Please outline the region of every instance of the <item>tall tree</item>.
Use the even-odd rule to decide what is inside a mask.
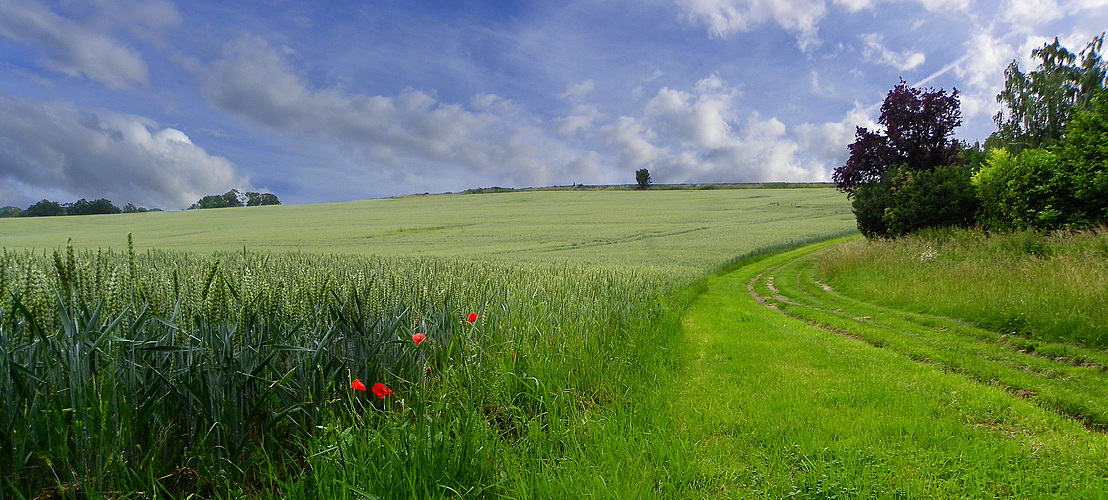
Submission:
[[[636,171],[636,181],[639,189],[646,190],[651,184],[651,178],[648,169],[643,168]]]
[[[1108,68],[1101,56],[1105,33],[1093,39],[1080,54],[1080,58],[1061,45],[1058,39],[1032,51],[1032,58],[1038,61],[1037,69],[1024,74],[1015,60],[1005,69],[1005,89],[995,97],[1004,108],[993,117],[999,128],[997,133],[1010,150],[1017,152],[1024,149],[1049,146],[1064,138],[1066,126],[1075,111],[1086,108],[1092,99],[1108,82]]]

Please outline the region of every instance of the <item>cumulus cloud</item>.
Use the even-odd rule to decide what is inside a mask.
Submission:
[[[961,87],[960,102],[963,115],[967,117],[983,116],[993,116],[999,108],[994,97],[1004,88],[1004,71],[1010,62],[1016,58],[1017,54],[1015,49],[1001,40],[983,32],[974,35],[964,44],[967,55],[953,67],[955,74],[967,83]]]
[[[660,158],[669,154],[666,150],[657,146],[652,142],[658,137],[653,131],[632,117],[622,116],[615,123],[605,126],[602,131],[608,146],[614,148],[618,155],[622,169],[628,171],[651,166]]]
[[[179,130],[160,127],[150,120],[136,116],[83,108],[63,103],[42,103],[19,100],[0,93],[0,184],[13,191],[66,192],[69,198],[107,198],[119,205],[130,202],[141,205],[175,209],[186,207],[204,195],[220,193],[235,187],[244,188],[250,184],[227,159],[210,155]]]
[[[886,48],[883,43],[883,36],[879,34],[870,34],[862,35],[862,39],[864,43],[863,56],[870,61],[876,63],[890,66],[902,71],[906,71],[914,69],[924,63],[926,58],[923,53],[911,51],[897,52],[892,51]]]
[[[180,24],[180,15],[172,5],[163,0],[147,2],[128,1],[122,2],[99,1],[95,14],[79,23],[61,16],[40,3],[18,0],[0,0],[0,35],[27,44],[37,45],[45,51],[39,64],[46,69],[74,77],[83,76],[113,88],[125,88],[137,85],[149,85],[149,72],[146,64],[139,53],[112,35],[115,30],[125,28],[133,34],[151,37],[157,31]]]
[[[741,93],[716,75],[710,75],[686,90],[663,87],[646,103],[642,120],[625,116],[605,129],[609,145],[616,149],[622,169],[650,168],[655,181],[670,183],[788,181],[825,180],[823,173],[802,167],[797,158],[800,146],[788,135],[786,126],[776,118],[763,119],[755,113],[740,113],[736,108],[735,100]]]
[[[732,102],[737,93],[735,89],[728,88],[717,76],[714,75],[698,82],[694,90],[695,94],[663,87],[648,104],[646,110],[647,114],[654,117],[663,124],[672,136],[678,138],[687,145],[711,149],[725,147],[731,140]]]

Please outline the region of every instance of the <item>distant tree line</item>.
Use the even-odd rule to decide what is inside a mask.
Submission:
[[[122,209],[114,205],[110,200],[100,199],[90,202],[83,198],[73,203],[61,203],[44,199],[30,206],[26,210],[11,206],[0,208],[0,218],[13,217],[69,216],[80,215],[134,213],[154,211],[162,211],[157,208],[138,207],[132,203],[127,203]]]
[[[957,91],[912,88],[902,80],[883,101],[879,123],[884,129],[872,131],[859,126],[846,164],[834,171],[833,182],[850,197],[860,231],[869,238],[901,235],[932,226],[979,226],[991,230],[1079,228],[1108,223],[1108,66],[1102,58],[1103,32],[1077,56],[1061,46],[1057,40],[1031,52],[1039,67],[1024,74],[1014,60],[1005,71],[1006,87],[996,98],[1005,108],[993,118],[999,129],[981,145],[955,141],[952,134],[961,121]]]
[[[279,205],[281,204],[277,196],[271,193],[248,192],[242,193],[234,189],[222,195],[211,195],[205,196],[189,207],[189,210],[199,209],[260,206],[269,205]]]

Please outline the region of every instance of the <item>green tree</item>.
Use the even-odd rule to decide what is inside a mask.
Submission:
[[[1079,213],[1085,217],[1087,223],[1108,221],[1108,90],[1101,90],[1090,102],[1087,108],[1077,112],[1067,126],[1067,132],[1058,149],[1063,171],[1072,178],[1073,196],[1079,204]]]
[[[647,168],[643,168],[635,171],[638,189],[643,190],[649,188],[652,182],[651,177],[649,172]]]
[[[1105,87],[1108,68],[1101,55],[1105,33],[1093,39],[1080,54],[1080,59],[1060,44],[1057,38],[1052,42],[1032,51],[1032,57],[1038,60],[1038,68],[1025,74],[1014,60],[1005,71],[1005,89],[995,98],[1005,108],[993,117],[999,128],[998,135],[1013,152],[1055,144],[1065,136],[1066,126],[1075,111],[1086,107],[1096,93]]]
[[[240,193],[236,189],[232,189],[226,193],[221,196],[225,203],[225,207],[240,207],[244,206],[244,205],[240,198]]]
[[[1002,229],[1026,228],[1049,229],[1066,226],[1084,227],[1108,221],[1108,90],[1100,90],[1084,108],[1076,110],[1071,120],[1065,124],[1066,133],[1057,144],[1049,148],[1025,149],[1015,154],[1002,150],[990,150],[986,163],[972,179],[982,203],[979,221],[987,227]]]
[[[121,213],[121,209],[115,206],[108,199],[100,199],[90,202],[82,198],[76,202],[67,206],[67,215],[83,215],[106,214],[116,214]]]
[[[202,198],[196,203],[189,207],[190,210],[195,209],[221,208],[232,207],[254,206],[271,205],[280,205],[280,202],[276,195],[269,193],[262,193],[254,192],[240,193],[237,189],[233,189],[222,195],[209,195]]]

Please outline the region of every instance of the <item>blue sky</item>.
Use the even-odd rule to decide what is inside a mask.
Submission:
[[[656,183],[703,182],[824,181],[843,162],[857,126],[875,126],[878,104],[901,78],[914,85],[959,90],[964,122],[957,135],[972,142],[991,134],[1005,67],[1015,59],[1027,70],[1031,50],[1056,37],[1075,53],[1108,26],[1108,0],[709,0],[420,2],[407,0],[220,2],[156,0],[0,0],[0,205],[24,207],[44,198],[65,202],[83,198],[176,209],[232,188],[275,192],[285,204],[353,200],[414,193],[458,191],[474,187],[633,183],[635,170],[648,167]]]

